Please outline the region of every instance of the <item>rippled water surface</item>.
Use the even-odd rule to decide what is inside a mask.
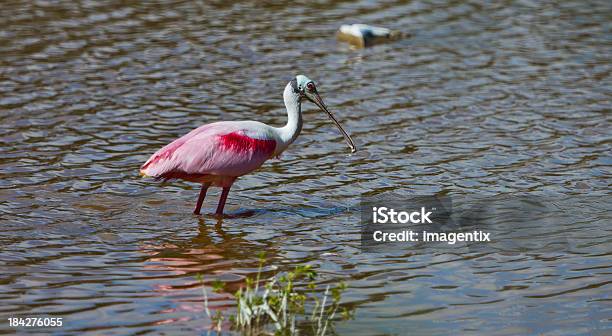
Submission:
[[[317,266],[323,284],[346,279],[350,288],[343,301],[356,309],[356,320],[337,324],[340,334],[609,334],[612,327],[610,212],[605,210],[611,182],[611,5],[609,1],[518,2],[440,1],[433,3],[390,1],[286,2],[181,1],[134,2],[94,1],[6,1],[0,4],[0,274],[0,333],[11,333],[6,316],[63,316],[65,333],[118,334],[154,333],[195,334],[209,328],[196,275],[228,281],[232,292],[257,270],[256,251],[266,251],[270,262],[266,271],[285,270],[303,262]],[[477,195],[485,196],[523,193],[572,198],[599,209],[582,221],[549,230],[566,235],[573,247],[549,252],[510,253],[463,250],[361,253],[356,209],[361,194],[375,195],[389,190],[400,194]],[[284,86],[298,72],[315,79],[323,97],[353,136],[360,151],[350,156],[341,136],[312,104],[305,105],[305,125],[301,136],[280,159],[267,162],[258,173],[241,178],[234,187],[225,210],[232,216],[219,222],[212,217],[191,215],[199,186],[184,182],[159,183],[138,177],[138,167],[159,147],[201,124],[219,120],[253,119],[280,126],[287,121],[281,98]],[[396,42],[358,51],[335,41],[334,32],[341,23],[376,23],[411,34]],[[211,305],[221,307],[234,302],[228,293],[213,295]],[[219,191],[212,191],[204,207],[209,214],[214,209]]]

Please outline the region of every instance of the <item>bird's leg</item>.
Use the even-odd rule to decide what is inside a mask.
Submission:
[[[203,183],[201,189],[194,213],[194,214],[199,215],[204,199],[206,195],[207,189],[210,187],[211,183],[209,182],[205,183]]]
[[[231,185],[227,187],[223,187],[218,206],[216,210],[216,215],[221,216],[223,215],[223,211],[226,201],[228,195],[231,187]]]

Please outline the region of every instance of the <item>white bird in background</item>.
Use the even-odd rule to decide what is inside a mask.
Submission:
[[[341,25],[337,33],[337,37],[339,40],[347,42],[357,47],[363,48],[377,44],[396,40],[407,35],[399,31],[388,29],[389,28],[371,26],[366,24],[351,24],[347,25]]]

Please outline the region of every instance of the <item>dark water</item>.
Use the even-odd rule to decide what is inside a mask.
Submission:
[[[267,271],[288,269],[299,263],[314,264],[321,274],[321,285],[344,279],[350,287],[344,302],[356,308],[356,320],[337,325],[340,334],[533,334],[562,335],[607,334],[611,333],[612,245],[609,211],[596,211],[582,221],[551,230],[571,238],[572,248],[550,252],[508,253],[464,250],[361,253],[359,246],[359,226],[354,217],[361,193],[372,195],[392,190],[399,194],[498,195],[521,193],[573,198],[597,209],[605,208],[611,184],[611,98],[612,3],[608,1],[518,2],[438,1],[434,4],[395,1],[259,3],[222,1],[130,3],[107,1],[7,1],[0,3],[0,268],[0,333],[11,333],[5,317],[63,316],[65,327],[54,332],[78,334],[197,333],[206,330],[209,322],[203,312],[201,290],[194,275],[227,281],[233,291],[256,270],[256,251],[266,251],[270,262]],[[138,167],[156,149],[200,124],[220,120],[253,119],[281,126],[286,119],[282,103],[283,86],[298,72],[316,80],[323,96],[355,138],[360,151],[350,156],[341,136],[311,104],[306,106],[304,133],[281,159],[268,162],[258,173],[239,179],[228,199],[227,213],[252,214],[222,220],[191,215],[198,186],[177,181],[164,186],[138,177]],[[334,41],[333,33],[341,23],[374,23],[413,34],[408,39],[364,50],[353,50]],[[234,302],[229,294],[213,295],[211,306],[222,307]],[[204,207],[211,213],[218,195],[215,190]]]

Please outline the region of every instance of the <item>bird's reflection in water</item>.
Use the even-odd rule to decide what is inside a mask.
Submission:
[[[142,253],[148,255],[144,267],[146,272],[159,281],[154,286],[153,291],[161,296],[166,296],[175,305],[171,308],[161,311],[161,313],[204,312],[202,285],[206,290],[210,309],[227,309],[231,307],[233,302],[233,295],[244,283],[246,277],[255,277],[259,266],[258,251],[266,251],[266,259],[273,259],[278,254],[271,242],[254,242],[244,237],[249,233],[242,232],[232,233],[223,229],[223,221],[252,215],[253,210],[232,215],[226,215],[222,218],[214,218],[206,216],[196,216],[198,223],[198,234],[188,239],[145,244],[141,246]],[[222,281],[225,285],[222,290],[214,292],[211,284],[216,281]],[[263,267],[263,273],[273,271],[272,267]]]

